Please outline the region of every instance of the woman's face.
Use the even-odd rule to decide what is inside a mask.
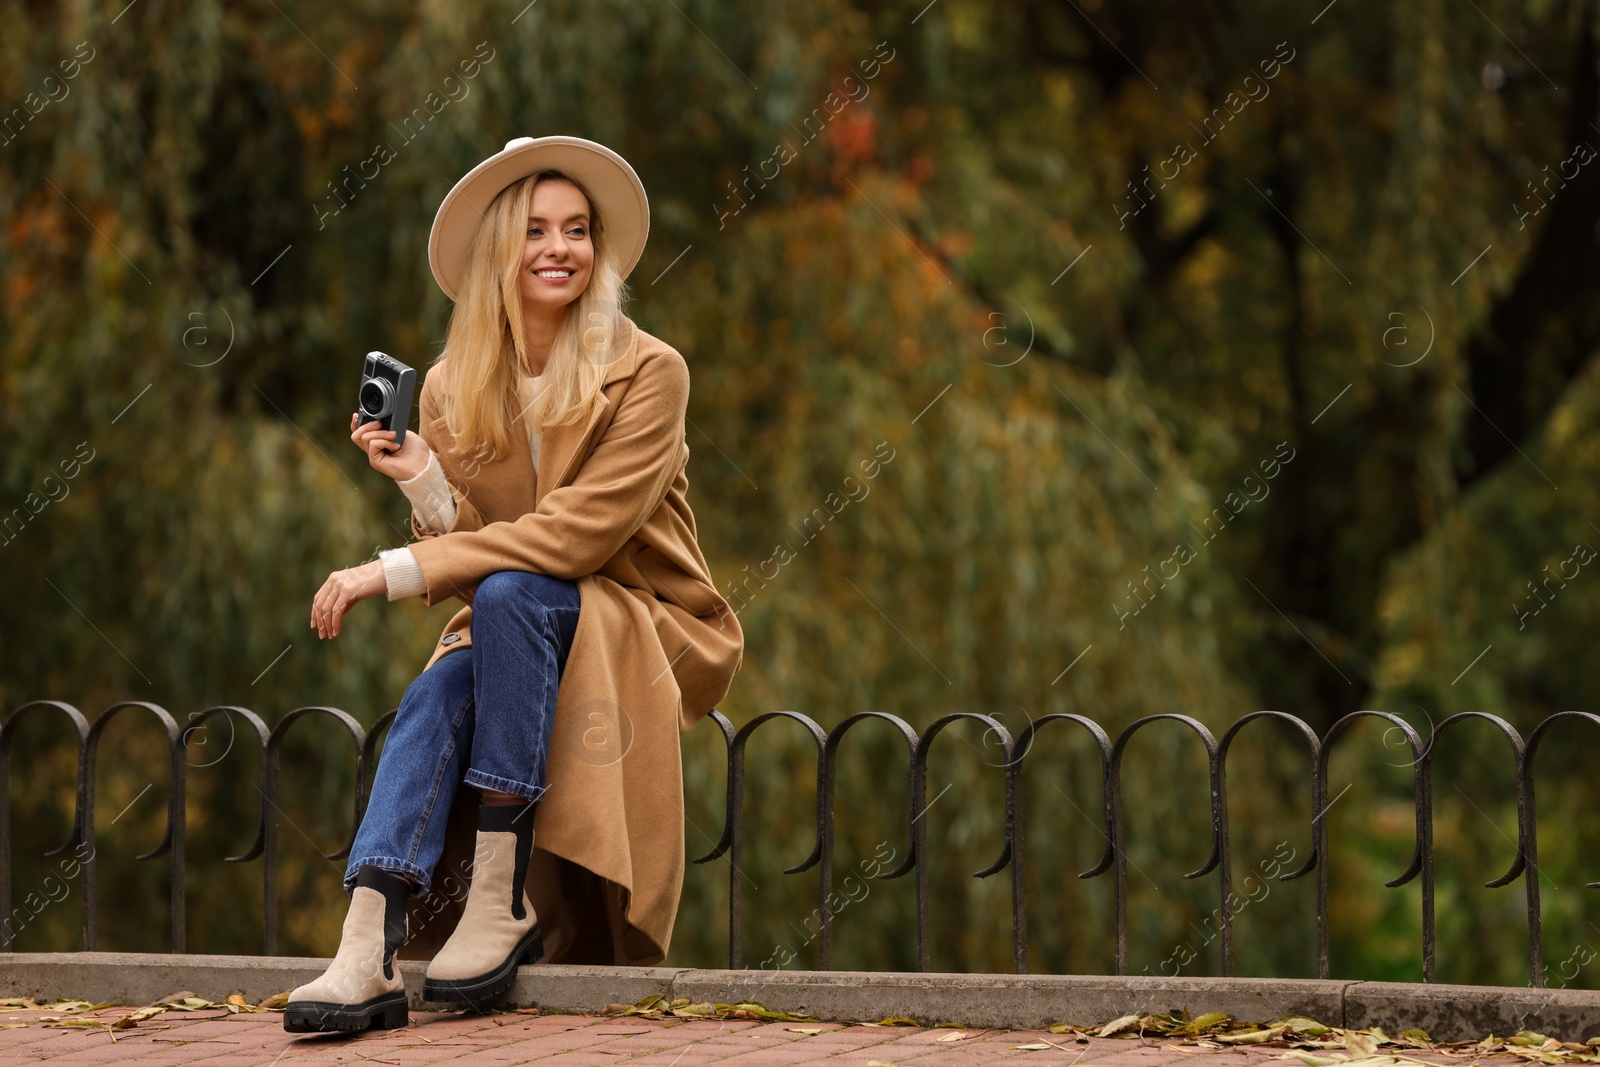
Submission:
[[[520,293],[525,308],[561,308],[577,299],[590,281],[594,260],[594,247],[591,235],[589,204],[580,190],[569,181],[545,180],[536,185],[531,199],[524,248]]]

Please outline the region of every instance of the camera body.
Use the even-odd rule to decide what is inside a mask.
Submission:
[[[366,355],[359,395],[359,416],[362,424],[378,419],[383,429],[396,431],[395,444],[399,447],[404,441],[417,374],[414,369],[380,351],[372,351]]]

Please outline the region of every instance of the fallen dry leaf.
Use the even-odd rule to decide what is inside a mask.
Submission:
[[[1213,1039],[1219,1043],[1231,1045],[1242,1044],[1257,1044],[1269,1042],[1280,1038],[1286,1030],[1286,1026],[1275,1026],[1267,1029],[1244,1032],[1238,1032],[1213,1035]]]
[[[1136,1014],[1122,1016],[1108,1023],[1099,1030],[1098,1037],[1108,1037],[1118,1034],[1139,1024],[1140,1016]]]
[[[261,1001],[258,1007],[268,1010],[281,1010],[287,1007],[288,998],[292,990],[287,990],[273,995]]]
[[[163,1006],[152,1005],[137,1010],[116,1020],[110,1024],[113,1029],[126,1029],[136,1027],[139,1023],[164,1013],[167,1009]]]

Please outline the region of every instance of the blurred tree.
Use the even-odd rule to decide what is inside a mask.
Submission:
[[[449,308],[425,264],[432,212],[457,177],[513,136],[569,131],[615,146],[651,190],[653,239],[632,279],[635,319],[689,358],[692,497],[713,573],[738,599],[749,647],[727,713],[794,708],[830,725],[855,710],[893,711],[921,727],[949,710],[985,711],[1012,729],[1046,711],[1079,710],[1116,729],[1151,711],[1184,711],[1216,727],[1266,705],[1319,725],[1374,704],[1423,721],[1472,707],[1530,724],[1593,693],[1586,573],[1543,584],[1598,522],[1594,300],[1600,171],[1579,147],[1600,143],[1593,2],[1377,5],[1055,1],[759,5],[587,3],[136,5],[121,12],[0,0],[0,223],[0,555],[4,706],[50,695],[94,712],[119,698],[152,699],[179,717],[227,701],[275,718],[299,704],[339,705],[368,724],[397,701],[450,609],[378,602],[357,609],[338,642],[316,643],[304,619],[321,578],[404,539],[405,500],[344,443],[359,356],[378,347],[421,368],[439,348]],[[1416,977],[1415,898],[1378,887],[1409,849],[1403,762],[1377,734],[1362,734],[1336,824],[1337,973]],[[939,966],[1006,970],[1010,960],[1005,881],[964,875],[991,862],[1001,835],[996,738],[963,726],[940,741],[929,830],[938,842]],[[1028,798],[1035,968],[1108,968],[1107,886],[1070,878],[1099,855],[1095,769],[1076,742],[1049,743]],[[1179,876],[1206,833],[1203,775],[1179,732],[1151,731],[1129,753],[1130,858],[1141,870],[1131,969],[1154,969],[1215,898]],[[258,769],[214,724],[191,742],[191,944],[200,951],[252,951],[260,938],[253,866],[220,864],[252,838]],[[306,731],[286,764],[283,952],[329,952],[338,936],[338,865],[319,858],[348,836],[349,742]],[[752,820],[746,960],[802,938],[816,883],[775,875],[806,854],[812,765],[797,737],[773,730],[751,746]],[[164,776],[146,724],[128,724],[101,772],[108,873],[122,904],[102,947],[161,948],[166,935],[162,868],[129,859],[159,838]],[[1451,797],[1438,841],[1471,857],[1472,870],[1441,869],[1441,896],[1461,916],[1500,867],[1511,797],[1501,741],[1485,731],[1460,742],[1470,807]],[[841,870],[902,839],[901,742],[874,726],[852,736],[842,779]],[[1305,767],[1269,730],[1245,746],[1254,788],[1232,792],[1245,868],[1304,838]],[[18,739],[18,882],[39,877],[72,795],[59,728],[39,723]],[[881,883],[841,923],[840,966],[912,966],[909,884]],[[1304,881],[1277,890],[1242,922],[1241,968],[1306,974],[1311,944]],[[1514,980],[1522,946],[1508,889],[1483,906],[1490,928],[1449,927],[1448,966],[1465,981]],[[1577,868],[1594,828],[1580,749],[1549,751],[1550,863]],[[726,869],[691,868],[673,962],[717,962]],[[718,738],[686,738],[690,855],[705,852],[720,823]],[[71,947],[74,923],[55,909],[19,945]],[[1548,892],[1559,938],[1582,936],[1582,900]]]

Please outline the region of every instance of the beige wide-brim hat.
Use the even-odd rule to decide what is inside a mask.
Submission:
[[[641,257],[649,230],[649,205],[642,182],[628,162],[607,146],[576,136],[553,135],[538,138],[520,137],[507,142],[502,150],[477,165],[454,185],[438,209],[429,240],[429,264],[439,285],[451,300],[456,300],[466,272],[468,251],[477,229],[494,197],[514,182],[545,169],[557,169],[580,181],[597,206],[604,229],[604,239],[614,251],[621,275],[625,280]]]

